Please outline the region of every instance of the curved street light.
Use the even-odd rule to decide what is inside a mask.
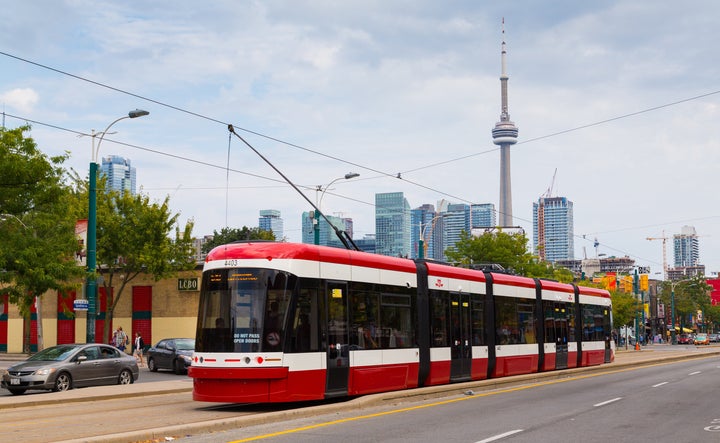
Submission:
[[[326,191],[330,188],[331,185],[340,180],[348,180],[360,176],[360,174],[358,173],[351,172],[346,174],[342,177],[337,178],[331,181],[328,185],[323,188],[321,184],[317,186],[316,191],[322,191],[319,198],[313,219],[314,241],[314,245],[319,245],[320,235],[319,223],[321,208],[322,200],[324,196]]]
[[[420,227],[420,237],[418,243],[418,258],[422,259],[425,258],[426,254],[427,245],[425,241],[425,232],[428,226],[432,227],[431,228],[431,232],[435,231],[434,230],[435,223],[438,219],[444,217],[441,215],[437,215],[428,223],[421,223],[419,227]]]
[[[96,296],[96,279],[94,274],[96,269],[96,246],[97,236],[96,232],[97,220],[97,157],[99,153],[100,145],[105,135],[113,125],[122,120],[130,118],[130,119],[149,115],[149,112],[141,109],[136,109],[129,112],[127,116],[120,117],[109,124],[105,130],[100,133],[100,137],[96,148],[94,141],[98,133],[93,133],[93,138],[89,177],[89,195],[88,216],[87,239],[87,267],[86,290],[85,296],[88,301],[88,306],[86,330],[86,343],[95,343]]]
[[[21,219],[16,216],[12,214],[7,213],[4,213],[0,214],[0,220],[4,221],[8,219],[8,218],[12,218],[14,219],[21,224],[24,228],[29,230],[30,229]]]

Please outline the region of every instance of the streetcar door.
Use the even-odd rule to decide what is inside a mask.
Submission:
[[[327,310],[326,340],[327,356],[327,382],[326,397],[346,395],[348,390],[349,361],[348,310],[347,306],[348,298],[346,283],[327,282],[326,286]]]
[[[459,381],[470,380],[471,376],[471,326],[470,318],[471,314],[469,294],[459,293],[451,293],[450,313],[451,329],[450,327],[451,363],[451,372],[450,377],[451,381]]]
[[[556,369],[564,369],[568,367],[568,338],[569,332],[568,317],[568,307],[563,303],[555,302],[553,307],[556,343]]]

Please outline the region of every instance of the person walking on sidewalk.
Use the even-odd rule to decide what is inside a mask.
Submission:
[[[114,345],[120,350],[124,353],[129,340],[127,334],[123,330],[121,326],[119,326],[114,336],[115,341]]]
[[[144,366],[143,356],[144,344],[143,338],[142,338],[140,333],[136,331],[133,348],[134,347],[133,355],[139,362],[139,366],[142,367]]]

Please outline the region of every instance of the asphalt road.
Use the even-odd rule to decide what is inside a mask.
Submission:
[[[343,410],[306,418],[184,438],[183,443],[201,443],[258,440],[275,443],[332,443],[347,440],[357,443],[402,443],[423,441],[434,442],[478,442],[505,441],[515,443],[529,443],[553,441],[613,442],[617,441],[717,443],[720,439],[720,408],[717,404],[720,392],[720,359],[716,357],[699,360],[690,360],[604,374],[578,374],[562,380],[543,381],[468,395],[456,395],[439,400],[407,403],[390,407],[377,407],[356,411]]]
[[[435,402],[441,399],[481,397],[483,392],[523,390],[522,386],[540,382],[557,384],[571,376],[591,376],[600,372],[637,371],[638,365],[685,360],[689,364],[702,357],[717,364],[720,348],[710,347],[697,348],[689,346],[654,346],[638,351],[619,352],[615,364],[530,375],[366,396],[344,402],[275,406],[235,405],[193,402],[191,398],[191,381],[187,377],[166,373],[151,374],[145,369],[141,376],[142,384],[86,388],[57,393],[39,393],[15,397],[0,395],[0,408],[4,417],[0,424],[0,434],[18,441],[33,442],[65,441],[146,442],[164,441],[166,437],[192,442],[228,441],[253,435],[263,435],[264,429],[254,427],[270,423],[273,430],[292,430],[296,419],[307,418],[313,423],[321,423],[349,414],[362,415],[371,410],[383,411]],[[504,406],[476,406],[484,412],[489,409],[513,411],[524,406],[525,400],[514,399],[507,394],[504,398],[512,399]],[[437,413],[453,424],[454,415],[436,409]],[[358,420],[360,431],[373,424],[366,421]],[[679,393],[668,393],[669,401],[681,398]],[[560,407],[570,401],[564,399],[554,402]],[[475,396],[465,396],[461,393],[473,389]],[[390,429],[403,429],[400,422]],[[238,435],[226,433],[241,428]],[[503,423],[497,416],[491,423]],[[400,421],[403,414],[393,413]],[[693,375],[688,380],[701,380]],[[339,429],[348,429],[351,425],[347,424]],[[681,439],[676,441],[706,441]],[[642,416],[642,408],[638,407],[638,413]],[[151,377],[162,378],[155,382]],[[0,360],[0,367],[7,365]],[[482,441],[478,439],[461,441]]]

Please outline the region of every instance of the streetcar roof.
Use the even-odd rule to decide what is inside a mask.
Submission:
[[[250,241],[232,243],[216,247],[208,253],[205,262],[239,259],[264,259],[268,260],[285,259],[307,260],[389,270],[394,271],[416,273],[416,268],[413,260],[337,248],[299,243],[279,242],[261,242]]]

